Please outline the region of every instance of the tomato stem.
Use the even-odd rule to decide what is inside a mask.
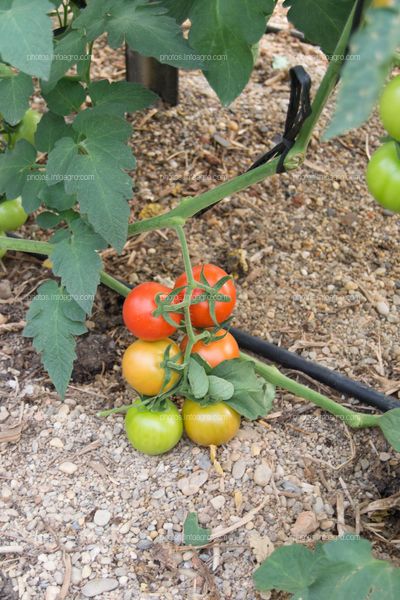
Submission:
[[[243,360],[252,361],[255,365],[256,372],[269,382],[290,392],[299,397],[309,401],[315,404],[324,410],[343,420],[348,425],[354,429],[379,426],[379,415],[362,414],[347,408],[326,396],[299,383],[282,374],[275,366],[266,364],[255,358],[242,352],[240,355]]]

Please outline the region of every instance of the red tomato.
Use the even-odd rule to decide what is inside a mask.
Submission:
[[[228,279],[215,293],[215,315],[218,323],[221,323],[227,319],[233,311],[236,301],[236,290],[232,279]],[[215,326],[215,324],[210,313],[208,300],[206,299],[196,304],[192,305],[190,309],[192,322],[195,327],[204,328]],[[227,273],[219,267],[212,264],[194,266],[193,273],[195,281],[200,281],[202,272],[209,286],[215,286],[222,278],[227,276]],[[185,272],[175,281],[175,289],[187,285],[187,278]],[[201,288],[197,288],[193,291],[192,300],[203,294],[205,298],[205,293]],[[222,295],[230,298],[227,302],[222,301],[218,301],[218,297]],[[183,300],[183,291],[178,298],[179,302]]]
[[[173,334],[177,329],[170,324],[161,316],[153,316],[153,312],[157,309],[155,298],[160,293],[163,300],[172,291],[167,287],[155,282],[145,282],[135,287],[126,298],[123,305],[123,319],[126,326],[135,336],[146,341],[157,341],[165,338]],[[170,313],[172,319],[178,325],[182,316],[177,313]]]
[[[205,343],[202,339],[195,343],[192,349],[192,354],[196,353],[200,355],[211,367],[215,367],[225,360],[239,358],[240,353],[238,345],[234,337],[228,331],[221,329],[214,335],[219,336],[226,334],[223,338],[207,343]],[[182,351],[184,351],[187,345],[187,335],[181,342]]]

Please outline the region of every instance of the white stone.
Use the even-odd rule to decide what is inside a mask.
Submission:
[[[218,509],[222,508],[225,504],[226,499],[225,498],[223,495],[218,495],[210,500],[210,502],[214,509],[218,510]]]
[[[55,438],[50,439],[49,444],[52,448],[53,447],[61,449],[65,446],[64,445],[63,441],[59,438],[57,437],[53,437]]]
[[[59,596],[60,588],[57,586],[48,586],[46,590],[45,596],[45,600],[57,600],[58,596]]]
[[[105,578],[103,579],[95,579],[90,581],[83,587],[81,591],[83,595],[88,598],[92,598],[105,592],[112,591],[118,587],[118,580],[110,578]]]
[[[59,470],[66,474],[71,475],[77,471],[78,467],[78,466],[72,462],[66,461],[59,465]]]
[[[254,474],[254,482],[258,485],[264,487],[270,482],[272,475],[272,469],[267,465],[261,462],[256,468]]]
[[[188,477],[181,478],[178,482],[178,486],[184,495],[189,496],[194,494],[198,492],[201,486],[207,481],[208,477],[208,473],[203,470],[199,470],[194,473]]]
[[[383,316],[388,316],[390,311],[390,309],[388,305],[383,301],[379,301],[376,305],[376,309],[380,315],[381,314]]]
[[[95,514],[93,519],[95,524],[101,527],[105,527],[109,522],[111,517],[111,513],[107,510],[97,510]]]

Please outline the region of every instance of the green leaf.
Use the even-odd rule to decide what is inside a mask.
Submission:
[[[39,207],[41,203],[40,194],[41,190],[46,187],[45,183],[40,174],[37,174],[35,179],[30,180],[27,185],[24,186],[22,193],[22,205],[24,209],[27,213],[31,213],[35,211]]]
[[[203,528],[199,526],[197,514],[192,512],[187,515],[184,523],[183,540],[185,545],[202,546],[208,543],[210,538],[211,533],[211,529]]]
[[[254,579],[257,589],[264,591],[275,589],[294,593],[298,599],[317,600],[324,598],[342,598],[348,600],[396,600],[400,594],[400,569],[383,560],[377,560],[371,555],[371,542],[352,536],[344,536],[333,541],[323,544],[319,544],[314,552],[296,544],[279,548],[271,554],[254,573]]]
[[[0,7],[0,53],[2,60],[16,67],[27,74],[47,79],[50,73],[53,49],[52,23],[47,14],[52,8],[52,4],[46,0],[13,0]]]
[[[34,180],[29,178],[32,176],[32,166],[34,165],[36,157],[36,151],[32,145],[25,140],[18,141],[13,150],[7,149],[5,153],[0,154],[0,193],[5,193],[7,197],[14,198],[24,194],[24,189],[27,190],[32,186],[36,186]]]
[[[36,222],[40,227],[45,229],[52,228],[61,222],[63,218],[62,215],[51,212],[45,211],[41,213],[36,217]]]
[[[378,423],[385,437],[394,449],[398,452],[400,452],[400,408],[396,408],[388,411],[380,416]]]
[[[31,77],[23,73],[21,73],[0,80],[0,112],[8,123],[15,126],[21,120],[29,106],[29,99],[33,91],[33,83]]]
[[[158,3],[148,3],[144,0],[131,0],[127,2],[123,0],[97,0],[90,3],[73,22],[73,28],[85,28],[88,37],[91,41],[107,30],[109,45],[114,48],[118,47],[125,41],[133,49],[146,56],[152,56],[160,62],[169,64],[186,69],[198,68],[202,65],[201,61],[193,57],[193,51],[183,37],[181,29],[174,19],[167,14],[167,9]]]
[[[49,281],[44,283],[38,288],[36,296],[33,300],[27,313],[27,324],[23,332],[23,336],[33,338],[33,346],[41,355],[43,365],[49,374],[59,394],[64,397],[65,393],[72,371],[73,363],[76,357],[74,336],[84,334],[87,330],[84,325],[85,313],[66,293],[64,289],[58,286],[55,281]]]
[[[288,16],[289,21],[299,30],[304,33],[306,39],[311,42],[320,46],[327,55],[331,55],[334,51],[346,22],[354,5],[354,0],[285,0],[284,6],[289,7]]]
[[[316,575],[314,567],[314,553],[306,547],[299,544],[291,544],[293,545],[279,547],[257,568],[253,575],[254,584],[257,590],[264,591],[275,589],[282,590],[293,593],[305,594],[303,598],[308,598],[306,590],[316,579]]]
[[[144,109],[154,103],[158,98],[158,96],[140,84],[124,81],[115,82],[111,83],[106,80],[101,80],[90,84],[88,92],[93,102],[96,106],[103,106],[107,109],[122,115],[126,112],[132,112]]]
[[[332,120],[324,135],[324,139],[328,139],[346,132],[353,128],[359,127],[369,116],[378,99],[390,68],[391,62],[396,49],[400,42],[400,4],[397,0],[399,8],[397,12],[386,9],[369,9],[367,13],[367,25],[352,36],[348,55],[360,58],[352,60],[347,60],[343,69],[341,85],[337,100],[337,106]]]
[[[70,30],[60,39],[55,40],[54,50],[54,54],[48,83],[46,84],[46,88],[49,92],[61,78],[73,65],[88,62],[88,56],[86,53],[86,45],[87,41],[83,31],[79,30]]]
[[[85,101],[86,93],[83,87],[79,82],[64,78],[62,78],[52,89],[50,92],[46,92],[44,87],[43,95],[51,111],[58,115],[65,116],[80,110],[81,104]]]
[[[168,9],[168,14],[175,18],[178,23],[182,23],[189,17],[191,9],[195,1],[196,0],[162,0],[161,4]]]
[[[253,68],[253,58],[252,47],[264,35],[267,18],[271,15],[275,5],[274,0],[194,0],[189,16],[192,23],[189,36],[189,44],[201,55],[206,55],[211,58],[205,61],[204,73],[208,81],[224,104],[229,104],[239,95],[247,83]]]
[[[76,194],[82,213],[87,215],[89,222],[97,233],[120,252],[126,240],[129,211],[127,201],[132,195],[132,179],[123,170],[135,167],[134,157],[125,142],[131,131],[130,125],[121,117],[111,114],[96,115],[91,108],[78,114],[73,124],[73,129],[83,138],[79,145],[67,137],[59,140],[49,155],[46,172],[48,177],[47,184],[52,186],[63,178],[66,193],[71,195]]]
[[[265,382],[256,376],[254,368],[254,364],[250,361],[244,361],[240,359],[225,360],[212,370],[212,374],[223,379],[230,381],[234,387],[234,393],[228,401],[226,402],[240,414],[246,418],[252,420],[265,416],[272,409],[272,402],[275,395],[275,387],[271,384]]]
[[[49,153],[53,148],[57,140],[63,137],[73,136],[73,132],[71,126],[66,124],[64,118],[61,116],[52,112],[47,112],[42,117],[38,125],[35,137],[36,148],[41,152]]]
[[[209,388],[208,392],[211,398],[212,398],[216,401],[220,402],[229,400],[233,395],[235,390],[234,386],[231,382],[211,374],[208,378],[209,384]]]
[[[64,184],[61,182],[51,187],[45,187],[41,190],[39,195],[41,199],[47,207],[55,209],[61,212],[67,210],[71,208],[75,205],[77,200],[76,195],[67,195],[64,188]]]
[[[207,394],[209,387],[209,380],[206,373],[204,367],[200,365],[197,361],[191,358],[189,362],[188,373],[188,380],[194,397],[198,399],[203,397]]]
[[[97,287],[100,281],[100,272],[102,268],[102,262],[97,250],[102,249],[106,246],[105,241],[80,219],[76,219],[70,225],[71,235],[56,244],[51,254],[54,274],[60,277],[63,285],[74,300],[86,313],[90,315]]]

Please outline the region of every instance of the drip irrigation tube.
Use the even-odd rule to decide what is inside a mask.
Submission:
[[[335,371],[299,356],[297,354],[260,339],[238,329],[232,327],[229,332],[234,336],[240,347],[287,368],[301,372],[339,392],[348,396],[375,407],[384,412],[396,408],[400,408],[400,402],[393,398],[387,396],[365,385],[355,381]]]

